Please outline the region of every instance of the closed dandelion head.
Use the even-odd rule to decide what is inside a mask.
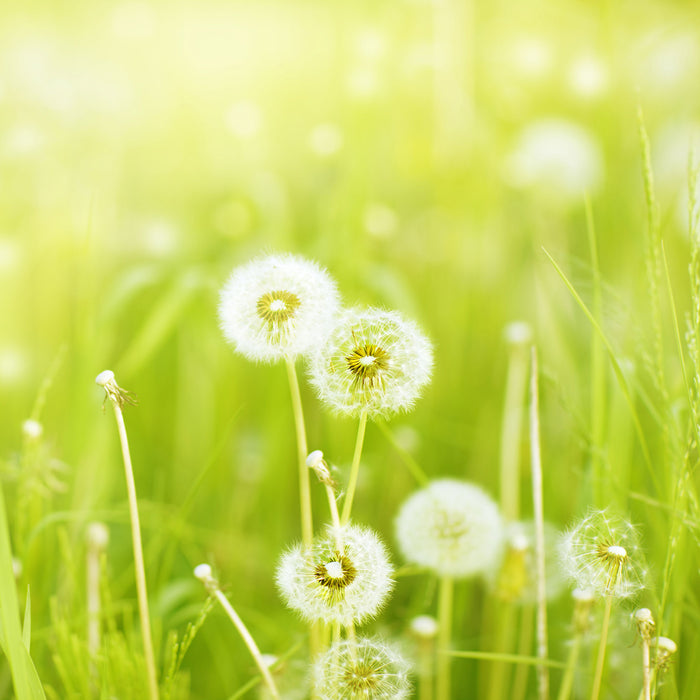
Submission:
[[[403,318],[399,313],[370,307],[350,309],[341,314],[326,341],[313,356],[310,369],[311,379],[322,401],[337,412],[349,415],[358,415],[364,411],[371,415],[382,415],[410,409],[430,379],[433,361],[432,346],[416,324]]]
[[[258,258],[235,269],[221,291],[218,311],[221,328],[227,340],[234,345],[236,351],[253,361],[272,362],[305,354],[323,341],[339,307],[339,295],[335,284],[326,271],[315,263],[298,256],[287,254]]]
[[[393,586],[393,569],[389,561],[385,546],[371,530],[351,525],[337,529],[329,527],[325,534],[315,539],[311,548],[295,547],[282,557],[276,576],[277,585],[286,603],[309,621],[335,622],[347,626],[354,623],[361,623],[376,614],[385,602]]]
[[[316,662],[313,669],[315,693],[322,700],[399,700],[409,697],[410,685],[408,678],[409,665],[395,650],[380,641],[368,639],[361,639],[336,643]]]
[[[502,555],[498,567],[487,571],[487,581],[494,594],[507,602],[527,604],[536,602],[538,597],[537,584],[536,541],[535,525],[533,521],[509,523],[505,528]],[[549,522],[544,524],[546,598],[554,601],[565,589],[565,580],[557,563],[555,553],[560,537],[559,532]]]
[[[608,595],[620,598],[631,597],[645,587],[646,569],[636,530],[633,525],[618,516],[605,511],[593,511],[568,532],[563,541],[561,549],[561,561],[565,572],[579,587],[591,589],[600,595]]]
[[[409,561],[429,568],[442,576],[465,577],[483,573],[493,568],[499,559],[502,544],[503,528],[499,509],[489,495],[477,486],[457,480],[444,479],[431,482],[427,487],[411,495],[401,508],[396,520],[396,530],[399,546],[405,558]]]

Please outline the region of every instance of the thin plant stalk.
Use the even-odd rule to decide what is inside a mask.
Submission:
[[[131,524],[131,528],[140,623],[143,641],[144,653],[148,679],[149,697],[153,700],[158,700],[159,694],[155,660],[149,614],[147,590],[136,489],[126,429],[121,408],[124,403],[128,401],[128,393],[119,388],[112,373],[105,373],[98,376],[97,380],[105,389],[113,407],[120,441],[124,465]]]
[[[543,485],[540,443],[537,349],[533,346],[531,352],[531,374],[530,425],[531,460],[533,504],[535,527],[535,546],[537,581],[537,656],[543,660],[548,657],[547,618],[545,563],[544,523],[543,502]],[[545,664],[537,666],[538,694],[539,700],[547,700],[549,693],[549,671]]]
[[[295,426],[297,449],[301,525],[302,541],[305,548],[311,548],[313,537],[313,520],[309,472],[306,462],[308,450],[305,423],[301,396],[295,363],[292,358],[286,357],[286,365]],[[322,647],[320,626],[312,622],[309,628],[309,638],[311,657],[315,658],[319,653]]]
[[[306,460],[308,452],[305,424],[298,379],[293,358],[286,357],[286,364],[295,424],[298,459],[302,541],[305,547],[311,547],[313,535],[313,522],[311,502],[310,480]]]
[[[102,612],[101,589],[102,558],[107,547],[109,532],[103,523],[95,522],[89,525],[87,533],[86,578],[87,618],[87,639],[88,649],[91,659],[96,658],[101,646],[101,616]]]
[[[580,648],[580,644],[581,640],[580,635],[576,634],[573,640],[566,663],[566,669],[560,687],[557,700],[569,700],[573,684]]]
[[[454,580],[448,576],[442,576],[439,581],[437,659],[436,672],[436,700],[450,700],[450,672],[451,658],[449,654],[451,641],[453,600],[454,586]]]
[[[273,698],[280,700],[280,695],[273,678],[266,663],[265,662],[255,641],[245,625],[229,601],[218,587],[213,592],[213,593],[236,628],[249,650],[264,679]]]
[[[597,657],[593,685],[590,700],[598,700],[600,693],[602,682],[603,673],[606,651],[608,633],[612,607],[613,596],[607,594],[600,639],[600,643]]]
[[[504,696],[503,692],[508,683],[510,676],[510,666],[498,657],[502,654],[506,654],[511,651],[515,635],[516,621],[516,609],[513,603],[509,601],[499,600],[495,602],[496,611],[494,652],[494,661],[490,665],[487,696],[488,700],[499,700]]]
[[[651,700],[651,675],[650,652],[650,646],[649,639],[644,635],[641,640],[642,645],[643,665],[643,685],[642,694],[643,700]]]
[[[518,646],[518,656],[527,656],[531,651],[532,644],[533,624],[534,611],[532,606],[522,607],[520,613],[520,630]],[[529,666],[520,664],[516,669],[513,682],[510,700],[524,700],[526,695]]]
[[[424,640],[419,643],[418,687],[418,696],[419,700],[433,700],[434,695],[433,690],[433,669],[434,647],[434,640]]]
[[[353,458],[347,492],[343,507],[341,519],[341,524],[346,525],[349,521],[359,474],[359,470],[368,416],[366,411],[362,411],[359,421],[358,430]]]
[[[500,451],[500,501],[502,516],[508,521],[517,521],[520,514],[520,454],[524,400],[527,387],[528,359],[527,346],[520,343],[513,343],[510,350],[501,432]]]

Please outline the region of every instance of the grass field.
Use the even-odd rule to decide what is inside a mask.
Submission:
[[[450,649],[474,655],[451,660],[451,692],[424,669],[438,641],[417,642],[408,627],[416,615],[437,615],[444,579],[405,560],[395,538],[395,515],[422,479],[455,478],[479,485],[514,519],[533,520],[530,344],[513,342],[513,321],[528,323],[537,352],[543,512],[553,532],[565,532],[594,509],[608,509],[636,525],[648,570],[644,590],[612,605],[600,698],[642,698],[642,647],[631,613],[642,606],[653,611],[657,635],[673,639],[679,650],[652,682],[651,698],[692,700],[700,695],[700,478],[700,229],[693,147],[700,133],[700,11],[694,2],[403,0],[345,3],[296,0],[88,3],[29,2],[0,6],[0,461],[6,516],[0,523],[0,698],[148,698],[124,468],[110,402],[93,379],[106,368],[139,402],[124,409],[135,475],[160,695],[179,700],[254,698],[262,692],[258,670],[238,632],[192,571],[207,562],[262,651],[280,658],[273,670],[283,698],[309,698],[309,627],[280,599],[274,577],[281,555],[301,539],[294,418],[285,364],[256,364],[235,353],[218,328],[219,292],[234,268],[266,253],[292,253],[319,262],[337,282],[344,303],[393,308],[417,323],[434,345],[434,371],[414,409],[368,423],[352,517],[380,534],[397,572],[393,593],[381,613],[357,632],[392,641],[413,664],[411,696],[423,700],[544,698],[538,654],[550,660],[548,697],[559,698],[572,646],[579,650],[570,698],[591,698],[607,594],[595,603],[589,629],[576,644],[569,584],[547,604],[548,650],[538,652],[535,603],[509,603],[479,576],[454,581]],[[301,360],[298,365],[309,450],[322,449],[341,491],[348,482],[358,421],[334,415],[317,399]],[[326,493],[314,476],[311,487],[316,532],[329,520]],[[91,522],[104,523],[110,536],[106,549],[87,536]],[[558,554],[547,549],[547,569],[556,587]],[[98,616],[100,632],[90,643],[87,624]],[[88,576],[100,584],[88,595]]]

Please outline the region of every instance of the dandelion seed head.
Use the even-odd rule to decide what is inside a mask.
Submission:
[[[33,441],[39,440],[43,434],[43,427],[41,423],[32,419],[28,419],[23,422],[22,429],[23,434],[28,440]]]
[[[503,526],[498,508],[489,495],[477,486],[468,483],[450,479],[443,479],[432,482],[425,488],[412,494],[403,504],[396,519],[396,533],[400,549],[408,561],[430,568],[439,575],[459,577],[466,577],[486,572],[498,562],[502,546]]]
[[[103,551],[106,549],[109,542],[109,530],[105,524],[101,522],[91,522],[88,526],[86,536],[88,546],[92,549],[98,551]]]
[[[371,530],[352,525],[348,525],[337,530],[331,527],[321,536],[316,538],[309,550],[298,545],[283,556],[278,567],[276,579],[279,590],[286,603],[308,621],[336,622],[346,626],[352,623],[360,623],[376,614],[385,602],[393,586],[393,570],[388,558],[385,546]]]
[[[427,615],[421,615],[413,618],[410,623],[410,630],[412,634],[421,639],[428,640],[433,639],[437,636],[438,630],[438,622],[434,617]]]
[[[506,176],[516,187],[535,187],[555,198],[570,200],[579,198],[584,191],[596,191],[603,179],[604,163],[601,147],[591,133],[580,125],[560,119],[544,119],[532,123],[524,129],[506,164]]]
[[[504,333],[505,339],[509,344],[517,346],[522,345],[527,345],[532,342],[533,334],[532,327],[526,321],[514,321],[505,326]]]
[[[311,380],[323,402],[337,412],[349,415],[358,415],[365,410],[372,416],[388,414],[411,408],[430,378],[433,360],[431,344],[414,323],[403,318],[399,313],[370,307],[349,309],[340,315],[326,342],[313,354],[310,369]]]
[[[208,564],[204,563],[196,566],[194,570],[194,575],[198,580],[202,581],[206,581],[212,577],[212,567]]]
[[[221,291],[218,311],[221,328],[227,340],[232,343],[237,351],[252,361],[272,362],[305,354],[324,340],[338,310],[339,298],[336,286],[326,271],[315,263],[298,256],[288,254],[262,257],[236,268]]]
[[[590,512],[566,534],[561,544],[560,557],[565,574],[580,587],[592,589],[599,595],[609,595],[620,598],[631,597],[645,587],[646,569],[636,530],[633,525],[618,516],[603,510]]]
[[[321,700],[400,700],[408,697],[410,689],[408,677],[409,665],[393,648],[377,640],[360,639],[356,642],[348,641],[335,643],[316,663],[313,670],[315,691]]]

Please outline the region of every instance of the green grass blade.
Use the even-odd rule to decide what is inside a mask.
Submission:
[[[600,325],[565,274],[554,259],[545,248],[541,248],[559,275],[573,297],[599,335],[610,357],[617,380],[626,399],[630,410],[649,475],[656,491],[660,493],[660,486],[652,464],[649,450],[642,426],[625,377],[610,342]]]
[[[31,640],[31,601],[30,588],[28,585],[22,630],[22,636],[25,648],[30,652]]]
[[[11,674],[17,700],[37,700],[45,697],[41,684],[24,642],[20,622],[20,614],[12,563],[12,553],[3,491],[0,484],[0,619],[5,637],[5,651],[10,667]]]
[[[472,651],[447,651],[446,654],[453,657],[460,658],[484,660],[496,661],[517,664],[521,664],[537,666],[543,666],[555,668],[565,668],[566,664],[557,661],[535,657],[531,657],[512,654]]]

